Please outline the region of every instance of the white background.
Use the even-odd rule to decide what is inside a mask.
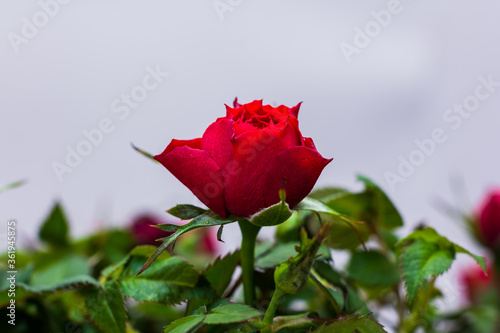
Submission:
[[[160,153],[173,138],[184,139],[199,137],[210,123],[225,113],[224,103],[230,104],[236,95],[244,103],[263,98],[265,103],[291,106],[304,101],[299,118],[303,135],[314,137],[318,150],[326,157],[335,157],[318,182],[318,186],[331,185],[360,189],[356,174],[361,173],[373,179],[388,192],[404,216],[407,226],[401,233],[407,232],[418,223],[425,222],[458,243],[482,252],[470,239],[459,220],[450,218],[436,208],[438,200],[445,200],[468,212],[476,206],[487,188],[500,183],[499,124],[500,88],[454,131],[442,118],[445,111],[474,93],[480,75],[500,81],[500,1],[401,1],[402,12],[391,17],[391,22],[348,62],[340,47],[342,42],[353,44],[356,26],[362,29],[373,19],[371,12],[387,8],[388,1],[232,1],[232,11],[218,13],[212,1],[72,1],[59,7],[58,12],[16,51],[11,40],[14,33],[22,37],[23,17],[32,22],[41,9],[39,2],[0,0],[0,185],[26,178],[27,184],[17,189],[0,194],[0,221],[17,218],[21,234],[19,241],[24,246],[32,245],[38,227],[54,202],[61,199],[71,221],[73,235],[78,236],[92,232],[98,225],[125,225],[137,212],[148,211],[160,213],[177,203],[197,203],[192,194],[161,166],[154,164],[131,149],[131,142],[154,154]],[[434,128],[444,129],[447,137],[414,173],[392,191],[384,176],[385,171],[397,172],[399,155],[407,158],[417,147],[414,141],[429,138]],[[59,181],[52,167],[54,161],[65,163],[67,145],[74,149],[84,138],[82,131],[96,128],[104,117],[111,119],[115,127],[81,164]],[[111,110],[113,101],[142,83],[147,66],[168,72],[169,76],[123,120]],[[455,277],[458,266],[471,264],[471,259],[460,257],[447,281],[448,306],[455,304]],[[236,247],[240,236],[237,228],[229,227],[225,229],[226,247]]]

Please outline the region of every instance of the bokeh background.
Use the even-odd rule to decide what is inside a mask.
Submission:
[[[0,0],[0,144],[1,150],[0,185],[26,178],[23,187],[0,194],[0,221],[17,218],[20,233],[18,245],[32,246],[38,227],[55,201],[61,201],[68,213],[74,237],[88,234],[98,227],[126,225],[135,214],[146,211],[161,214],[176,203],[198,203],[192,194],[161,166],[153,163],[131,149],[131,142],[154,154],[160,153],[173,138],[184,139],[199,137],[210,123],[225,113],[224,103],[230,104],[236,96],[244,103],[263,98],[266,104],[291,106],[303,101],[299,120],[303,135],[313,137],[320,153],[335,160],[325,170],[316,186],[331,185],[359,189],[356,174],[361,173],[373,179],[391,196],[407,222],[402,234],[424,221],[457,243],[478,250],[461,223],[444,212],[443,201],[463,211],[471,211],[488,188],[500,184],[500,87],[490,87],[492,91],[460,124],[445,120],[446,111],[474,96],[481,77],[500,83],[500,1],[432,1],[428,0],[374,1],[309,1],[221,0],[189,1],[16,1]],[[392,187],[386,178],[387,172],[397,173],[401,157],[408,159],[419,148],[415,141],[429,139],[436,128],[442,129],[446,138],[401,182]],[[462,256],[447,277],[439,280],[446,292],[445,306],[454,307],[460,290],[455,278],[460,266],[471,264],[471,260]],[[54,164],[66,164],[67,153],[80,147],[88,152],[69,172],[54,172]],[[109,130],[96,145],[84,148],[85,132],[98,128],[104,120]],[[237,227],[226,227],[221,253],[238,245],[240,235]],[[377,30],[376,16],[389,8],[396,9]],[[151,90],[143,90],[143,79],[152,71],[160,72],[156,80],[147,81]],[[356,35],[371,28],[369,41]],[[346,56],[347,44],[358,48],[354,53]],[[136,95],[136,101],[126,102],[127,95]],[[0,232],[5,243],[5,227]]]

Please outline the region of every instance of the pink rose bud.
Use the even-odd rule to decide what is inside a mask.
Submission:
[[[479,207],[477,216],[479,225],[478,224],[480,234],[485,244],[492,249],[500,249],[500,187],[491,191],[483,202],[481,206]]]

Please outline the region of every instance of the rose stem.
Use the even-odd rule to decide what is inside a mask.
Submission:
[[[244,297],[246,305],[253,305],[256,298],[254,282],[254,268],[255,246],[257,235],[261,228],[246,220],[238,221],[242,235],[242,240],[240,254],[240,262],[242,270],[242,276],[244,292]]]
[[[273,294],[271,301],[267,309],[264,317],[263,322],[267,324],[272,324],[273,322],[274,316],[277,309],[279,305],[280,305],[285,294],[281,289],[277,288],[276,288],[274,293]]]

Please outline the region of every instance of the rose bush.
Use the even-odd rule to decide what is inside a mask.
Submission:
[[[218,119],[208,127],[201,138],[190,140],[172,140],[165,150],[155,158],[196,195],[205,205],[218,214],[225,217],[231,214],[243,217],[248,217],[255,213],[280,201],[279,190],[284,187],[286,194],[286,202],[292,208],[302,200],[312,189],[323,169],[332,160],[323,158],[317,151],[311,138],[303,137],[300,131],[297,117],[301,103],[291,108],[282,105],[276,108],[269,105],[263,105],[261,99],[242,105],[235,100],[233,107],[226,106],[226,116]]]
[[[493,249],[498,249],[500,246],[500,188],[498,188],[493,190],[488,194],[483,202],[478,209],[477,218],[479,224],[478,227],[481,237],[487,246]]]

